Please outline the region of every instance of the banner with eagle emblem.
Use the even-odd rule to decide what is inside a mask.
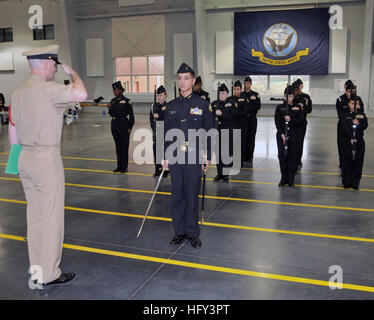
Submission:
[[[287,75],[291,74],[298,75],[327,75],[329,59],[329,37],[330,33],[329,24],[330,16],[327,8],[310,9],[254,12],[245,12],[235,13],[234,30],[234,75]]]

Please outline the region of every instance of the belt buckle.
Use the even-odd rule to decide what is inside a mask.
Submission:
[[[183,144],[181,146],[181,151],[186,152],[188,149],[188,142],[183,142]]]

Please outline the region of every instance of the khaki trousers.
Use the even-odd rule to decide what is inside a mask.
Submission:
[[[23,146],[19,159],[18,166],[19,172],[27,202],[27,238],[30,266],[30,270],[39,270],[36,275],[38,282],[47,283],[56,280],[62,274],[59,265],[61,260],[63,239],[64,235],[64,202],[65,198],[64,175],[64,171],[59,147],[31,147]]]

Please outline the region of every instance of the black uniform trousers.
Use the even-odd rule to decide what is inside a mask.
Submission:
[[[122,171],[128,169],[128,153],[130,136],[127,132],[128,128],[127,119],[112,119],[111,124],[111,131],[115,142],[117,158],[117,169]]]
[[[300,149],[301,131],[299,135],[295,135],[289,136],[288,143],[288,148],[287,157],[285,154],[285,146],[281,137],[281,133],[277,132],[276,136],[278,149],[278,156],[281,173],[281,179],[282,183],[293,184],[298,165],[298,160]]]
[[[169,166],[171,178],[171,192],[173,196],[171,198],[171,213],[175,234],[176,235],[185,235],[190,238],[198,237],[200,233],[200,228],[198,223],[199,217],[199,208],[198,197],[200,192],[202,168],[200,164],[174,164]]]
[[[229,128],[225,129],[226,128],[220,128],[219,130],[218,128],[219,136],[219,155],[217,167],[217,173],[219,176],[223,176],[223,168],[229,168],[233,165],[232,161],[229,163],[227,163],[227,158],[226,161],[223,161],[222,156],[224,153],[227,157],[227,152],[230,157],[234,156],[233,155],[233,128]],[[223,140],[222,139],[221,129],[229,130],[229,146],[225,145]],[[228,150],[226,149],[228,146]]]
[[[356,146],[356,151],[355,160],[352,159],[352,145],[349,138],[345,137],[339,137],[339,141],[341,152],[340,156],[342,175],[342,182],[343,186],[357,188],[355,187],[359,187],[360,181],[362,174],[362,170],[364,161],[365,149],[365,142],[363,138],[357,139]]]
[[[238,118],[237,121],[237,126],[241,131],[241,160],[242,164],[245,158],[245,154],[247,146],[248,134],[249,127],[248,124],[248,119],[246,118]]]
[[[339,164],[339,168],[341,168],[342,151],[341,143],[345,144],[344,143],[344,142],[341,138],[342,133],[340,127],[340,120],[337,125],[337,140],[338,152]]]
[[[303,151],[304,143],[305,138],[307,129],[307,124],[306,124],[302,126],[301,130],[301,137],[299,153],[298,160],[298,164],[301,164],[302,162]]]
[[[255,114],[251,114],[248,120],[248,125],[247,138],[245,150],[244,155],[244,161],[252,161],[255,148],[255,141],[257,129],[257,118]]]
[[[157,148],[156,141],[156,134],[153,134],[153,151],[155,167],[155,173],[159,175],[162,170],[162,166],[163,165],[156,163],[157,158],[156,157],[156,146]]]

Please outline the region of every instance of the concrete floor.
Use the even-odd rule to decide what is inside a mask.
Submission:
[[[99,114],[82,113],[78,122],[64,128],[62,146],[66,178],[66,201],[65,242],[61,267],[64,272],[76,272],[78,279],[65,288],[51,290],[48,296],[42,296],[28,288],[28,265],[27,244],[20,237],[26,236],[25,199],[20,181],[9,180],[12,176],[0,173],[0,299],[248,299],[374,299],[374,293],[374,161],[371,145],[374,141],[374,130],[370,125],[366,133],[367,154],[360,191],[342,190],[337,170],[336,122],[334,118],[310,118],[304,149],[303,172],[296,177],[296,189],[278,188],[280,177],[277,157],[274,120],[269,117],[259,118],[255,157],[253,170],[244,170],[229,183],[214,183],[208,179],[206,217],[208,224],[202,227],[202,248],[196,249],[185,243],[177,247],[169,244],[173,231],[171,222],[161,218],[170,218],[170,195],[158,194],[150,215],[157,219],[147,220],[141,237],[137,240],[136,235],[152,194],[140,191],[153,191],[157,181],[152,176],[154,166],[130,164],[128,174],[112,174],[115,164],[114,144],[110,132],[110,119]],[[345,289],[330,289],[328,283],[331,276],[329,268],[334,265],[342,267]],[[8,158],[7,127],[0,127],[0,161],[3,168]],[[147,126],[147,116],[137,114],[135,130]],[[159,191],[170,192],[170,179],[164,179]],[[210,168],[208,178],[215,177],[216,169]],[[132,141],[131,150],[138,143]]]

